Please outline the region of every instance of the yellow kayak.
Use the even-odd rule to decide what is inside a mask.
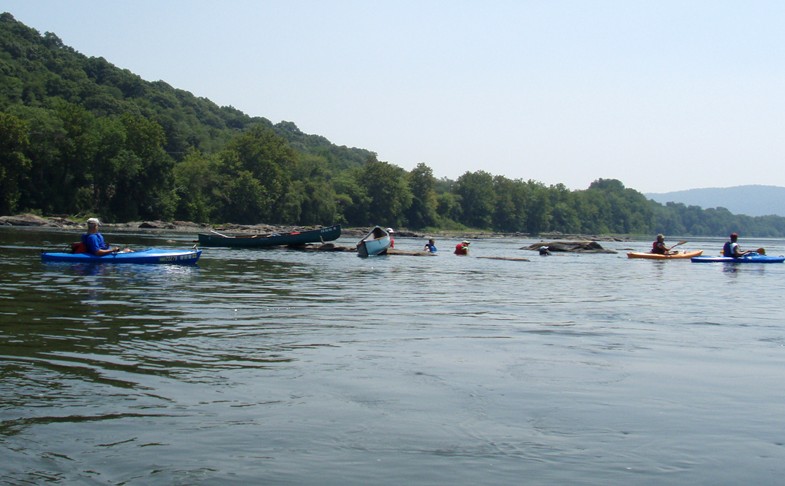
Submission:
[[[689,259],[693,257],[699,256],[704,252],[701,250],[694,251],[689,251],[677,252],[670,254],[659,254],[644,252],[631,252],[627,253],[628,258],[632,258],[653,259],[658,260],[681,259]]]

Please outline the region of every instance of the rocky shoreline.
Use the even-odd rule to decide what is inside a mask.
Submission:
[[[227,224],[217,225],[203,224],[185,221],[171,221],[147,220],[122,223],[108,223],[102,222],[101,226],[102,232],[132,232],[167,233],[192,233],[207,232],[214,230],[223,232],[261,234],[280,233],[296,230],[300,231],[319,228],[319,226],[282,226],[262,224],[254,225]],[[10,216],[0,216],[0,226],[29,227],[35,227],[79,231],[85,228],[85,222],[76,221],[64,216],[54,216],[44,217],[32,214],[21,214]],[[358,235],[363,230],[357,229]]]
[[[230,233],[267,234],[316,229],[322,226],[291,226],[260,224],[255,225],[225,224],[215,225],[182,221],[138,221],[123,223],[102,223],[102,232],[148,232],[152,234],[179,233],[198,233],[213,230]],[[549,238],[562,240],[566,239],[584,241],[631,241],[630,238],[605,235],[570,235],[558,233],[549,233],[532,236],[524,233],[507,233],[472,231],[458,231],[442,230],[424,233],[402,229],[395,232],[397,237],[469,239],[508,238],[529,238],[538,239]],[[85,221],[75,221],[71,218],[57,215],[44,217],[32,214],[20,214],[11,216],[0,216],[0,226],[47,228],[57,230],[80,231],[85,228]],[[342,227],[342,236],[363,237],[371,228]]]

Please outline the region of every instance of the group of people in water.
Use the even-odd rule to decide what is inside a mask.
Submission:
[[[464,240],[456,245],[454,252],[454,254],[459,255],[468,255],[469,251],[470,242]],[[433,238],[430,238],[424,247],[423,251],[434,253],[438,251]],[[395,242],[394,237],[395,231],[391,228],[386,228],[385,232],[386,231],[390,237],[390,248],[395,248]]]
[[[753,250],[743,251],[738,244],[738,234],[734,232],[730,234],[729,240],[723,246],[722,256],[739,258],[746,255],[760,252]],[[656,239],[653,243],[651,253],[656,254],[661,254],[666,255],[676,253],[673,249],[677,244],[670,247],[666,246],[665,242],[664,235],[658,234]]]
[[[469,254],[469,250],[470,242],[464,240],[456,245],[454,250],[454,254],[464,256]],[[436,253],[437,249],[435,245],[435,240],[431,237],[425,245],[424,250],[431,253]]]
[[[88,218],[87,223],[87,233],[82,234],[80,250],[98,256],[114,253],[132,251],[127,249],[122,250],[118,247],[111,247],[105,240],[103,236],[98,230],[101,223],[97,218]],[[738,234],[734,232],[730,235],[729,240],[723,246],[723,256],[738,258],[757,252],[753,250],[743,251],[738,244]],[[675,253],[673,248],[679,244],[668,247],[665,243],[664,234],[658,234],[652,245],[651,253],[665,255]],[[470,241],[464,240],[455,245],[454,254],[464,256],[469,254]],[[424,251],[436,254],[437,250],[433,237],[425,244]],[[387,228],[391,241],[391,248],[394,248],[393,229]]]
[[[464,240],[456,245],[454,250],[454,254],[459,255],[465,256],[469,254],[469,250],[470,242]],[[435,245],[435,239],[429,239],[423,250],[431,253],[436,253],[437,249]]]

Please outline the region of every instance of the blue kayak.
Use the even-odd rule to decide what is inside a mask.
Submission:
[[[194,249],[184,250],[162,249],[151,248],[145,250],[123,253],[115,253],[102,256],[97,256],[85,253],[51,252],[42,252],[41,257],[44,262],[102,263],[109,263],[118,264],[122,263],[133,264],[171,264],[186,265],[195,264],[198,260],[203,250]]]
[[[785,256],[772,256],[762,255],[755,253],[753,253],[739,258],[720,256],[715,257],[707,256],[700,256],[692,257],[691,261],[695,263],[710,263],[715,262],[738,263],[781,263],[785,260]]]

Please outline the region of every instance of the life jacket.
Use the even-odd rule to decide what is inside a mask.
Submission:
[[[733,255],[732,247],[732,243],[733,242],[729,241],[724,244],[723,249],[723,255],[727,257],[732,257]]]
[[[80,242],[74,243],[71,245],[73,253],[89,253],[89,248],[87,244],[87,239],[90,233],[85,233],[81,235]]]
[[[667,252],[662,249],[658,247],[658,241],[654,241],[652,245],[652,248],[651,253],[658,254],[664,254]]]

